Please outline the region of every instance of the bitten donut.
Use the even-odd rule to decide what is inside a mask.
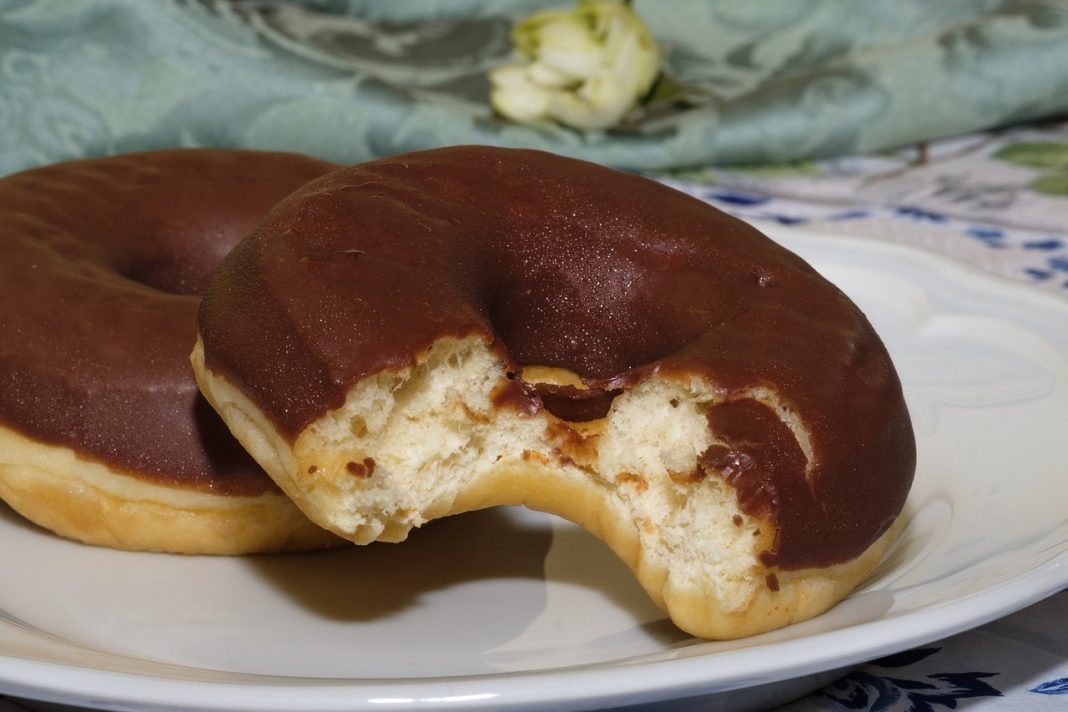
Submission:
[[[195,340],[198,297],[216,263],[274,204],[296,188],[335,166],[295,155],[233,151],[175,150],[65,163],[23,172],[0,181],[0,498],[33,522],[70,538],[110,547],[192,553],[238,553],[322,546],[337,539],[310,523],[247,455],[198,392],[187,357]]]
[[[202,389],[246,448],[315,522],[355,542],[403,540],[411,528],[445,515],[500,504],[520,504],[568,517],[602,539],[632,568],[642,585],[679,627],[699,637],[730,638],[761,632],[815,615],[835,603],[873,569],[893,538],[913,475],[916,445],[898,377],[883,344],[857,306],[800,259],[738,220],[654,181],[546,153],[478,147],[454,147],[388,158],[341,170],[311,183],[280,203],[220,265],[201,305],[193,363]]]

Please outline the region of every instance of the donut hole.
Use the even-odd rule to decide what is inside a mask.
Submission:
[[[181,295],[200,295],[205,291],[212,276],[221,261],[255,223],[250,219],[207,215],[184,219],[172,218],[159,220],[145,228],[151,239],[132,240],[116,269],[123,277],[162,292]],[[213,216],[217,222],[211,223]]]
[[[122,269],[119,273],[125,278],[156,290],[172,294],[185,295],[200,295],[206,287],[212,273],[211,269],[205,269],[200,265],[194,265],[187,261],[183,262],[174,259],[159,257],[131,264]]]
[[[590,387],[579,375],[566,369],[537,365],[523,366],[521,379],[529,392],[538,397],[543,407],[549,412],[562,420],[575,423],[597,420],[606,416],[615,398],[621,393],[623,389],[607,389]]]
[[[546,410],[562,420],[574,423],[586,422],[604,418],[608,413],[615,398],[621,393],[622,389],[605,390],[601,389],[577,389],[539,386],[535,386],[533,390],[539,397],[543,406]]]
[[[673,352],[692,338],[691,333],[668,330],[669,320],[660,319],[665,310],[649,303],[644,295],[618,294],[607,296],[593,288],[584,295],[545,279],[498,295],[491,303],[489,319],[493,329],[511,357],[525,369],[532,367],[560,368],[577,374],[581,382],[610,379],[634,368],[656,361]]]
[[[123,245],[117,254],[117,271],[126,278],[162,292],[184,295],[199,295],[203,293],[220,262],[259,222],[278,198],[278,190],[256,190],[256,183],[263,179],[250,174],[244,181],[247,194],[235,196],[209,188],[207,184],[184,190],[164,191],[152,198],[152,212],[142,222],[131,227],[122,238]],[[223,200],[224,195],[230,196],[230,200]]]
[[[704,329],[705,317],[683,312],[693,299],[677,299],[677,289],[665,290],[659,281],[690,283],[687,268],[667,259],[664,276],[652,274],[641,264],[649,257],[641,252],[647,249],[629,240],[626,234],[605,237],[579,217],[571,216],[566,220],[543,226],[546,232],[560,235],[558,248],[532,250],[528,246],[547,242],[541,234],[537,238],[521,235],[511,241],[491,269],[485,269],[483,299],[492,328],[509,355],[520,367],[521,378],[549,412],[568,422],[583,422],[604,417],[621,391],[613,387],[600,387],[634,370],[661,360],[694,339]],[[545,378],[548,370],[559,371],[551,378]]]

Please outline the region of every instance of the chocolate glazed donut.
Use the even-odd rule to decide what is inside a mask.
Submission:
[[[569,518],[607,541],[679,627],[699,636],[726,638],[756,633],[815,615],[835,603],[873,569],[895,535],[915,466],[915,442],[899,381],[886,349],[859,308],[802,260],[736,219],[651,180],[540,152],[476,147],[456,147],[389,158],[345,169],[313,182],[277,206],[219,267],[202,304],[194,366],[203,390],[247,449],[315,522],[355,542],[401,540],[412,527],[439,516],[497,504],[524,504]]]
[[[335,166],[295,155],[238,151],[173,150],[65,163],[23,172],[0,180],[0,461],[0,497],[31,520],[64,536],[111,547],[194,553],[234,553],[320,546],[334,540],[302,515],[240,447],[199,394],[188,363],[200,293],[217,263],[280,198]]]

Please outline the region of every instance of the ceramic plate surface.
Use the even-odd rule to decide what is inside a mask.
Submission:
[[[975,272],[935,256],[881,243],[773,229],[776,237],[810,261],[858,302],[883,336],[899,368],[918,436],[919,465],[905,532],[888,558],[857,592],[822,617],[772,633],[735,642],[704,642],[678,633],[648,601],[629,573],[600,542],[561,519],[521,510],[491,510],[435,522],[404,543],[314,554],[239,558],[182,557],[118,552],[76,545],[39,531],[0,505],[0,692],[43,700],[119,709],[339,710],[346,709],[530,708],[565,709],[705,697],[722,702],[759,688],[764,702],[805,691],[790,686],[803,676],[811,686],[844,667],[970,628],[1034,602],[1068,585],[1068,480],[1063,448],[1068,409],[1068,301]]]

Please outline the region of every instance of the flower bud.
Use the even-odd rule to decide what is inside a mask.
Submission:
[[[527,63],[506,65],[490,71],[491,104],[503,116],[523,124],[553,121],[580,128],[601,129],[617,125],[649,91],[659,72],[661,53],[645,26],[629,6],[617,0],[581,0],[575,10],[546,10],[530,16],[513,27],[512,38],[518,53]]]

